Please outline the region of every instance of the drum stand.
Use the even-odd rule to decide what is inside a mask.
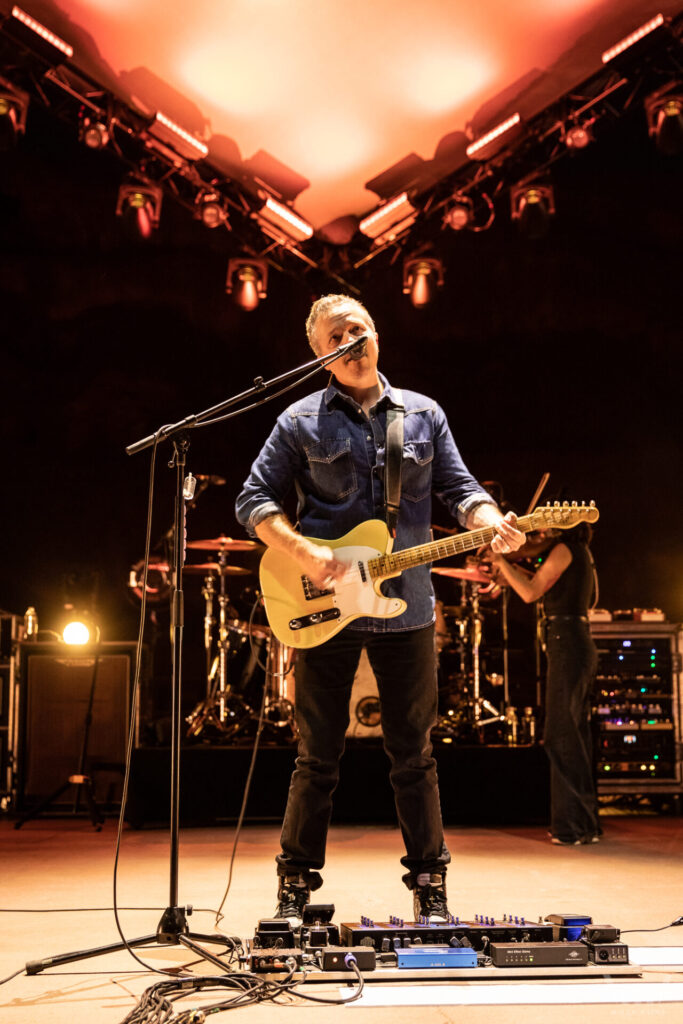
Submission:
[[[230,701],[239,699],[230,694],[228,679],[228,661],[231,647],[228,625],[228,614],[229,599],[226,587],[227,551],[221,550],[218,554],[220,581],[219,591],[216,596],[213,574],[205,577],[202,593],[206,606],[204,620],[204,641],[206,657],[207,690],[205,699],[200,702],[186,718],[188,725],[186,736],[198,737],[206,727],[217,729],[225,739],[239,730],[241,717],[228,707]],[[217,655],[212,656],[213,630],[216,623],[214,615],[214,597],[217,597],[219,608]],[[248,709],[244,706],[245,715]]]
[[[473,681],[472,713],[473,717],[472,727],[476,729],[498,722],[504,721],[505,717],[487,700],[480,696],[480,651],[482,635],[482,618],[479,608],[479,584],[471,582],[472,632],[472,659]],[[482,718],[482,711],[490,712],[488,718]]]

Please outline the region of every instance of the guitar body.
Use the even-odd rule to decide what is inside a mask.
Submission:
[[[336,582],[330,591],[318,591],[304,576],[300,565],[288,555],[269,548],[264,552],[260,567],[260,581],[268,620],[275,636],[286,645],[300,650],[317,646],[329,639],[359,617],[393,618],[399,615],[408,607],[403,600],[384,597],[378,588],[387,576],[373,580],[367,568],[368,561],[391,551],[392,539],[385,523],[379,520],[367,520],[336,541],[308,538],[315,544],[332,548],[337,558],[349,564],[349,570],[344,578]]]

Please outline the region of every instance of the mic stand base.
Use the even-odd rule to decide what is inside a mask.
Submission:
[[[183,945],[204,959],[225,971],[230,972],[231,966],[203,947],[200,942],[222,945],[228,950],[235,949],[235,942],[227,936],[212,935],[190,932],[185,914],[191,912],[190,908],[168,907],[164,912],[157,928],[157,933],[132,939],[127,944],[122,941],[85,950],[81,950],[26,962],[26,975],[31,976],[36,975],[48,968],[61,966],[78,961],[125,950],[130,947],[134,949],[156,944],[160,946]]]

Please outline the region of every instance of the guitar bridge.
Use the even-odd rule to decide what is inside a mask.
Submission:
[[[304,595],[306,600],[313,600],[320,597],[332,595],[334,591],[330,589],[323,589],[319,588],[306,576],[302,574],[301,579]]]
[[[308,615],[295,618],[289,621],[289,629],[296,631],[331,620],[340,618],[341,613],[339,609],[334,607],[317,612],[313,612]]]

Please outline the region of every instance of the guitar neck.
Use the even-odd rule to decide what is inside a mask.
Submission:
[[[490,543],[496,534],[494,526],[481,529],[474,530],[378,557],[369,561],[368,566],[371,576],[377,578],[394,575],[407,569],[480,548]],[[544,525],[543,516],[533,513],[517,518],[517,529],[525,533],[538,529]]]

